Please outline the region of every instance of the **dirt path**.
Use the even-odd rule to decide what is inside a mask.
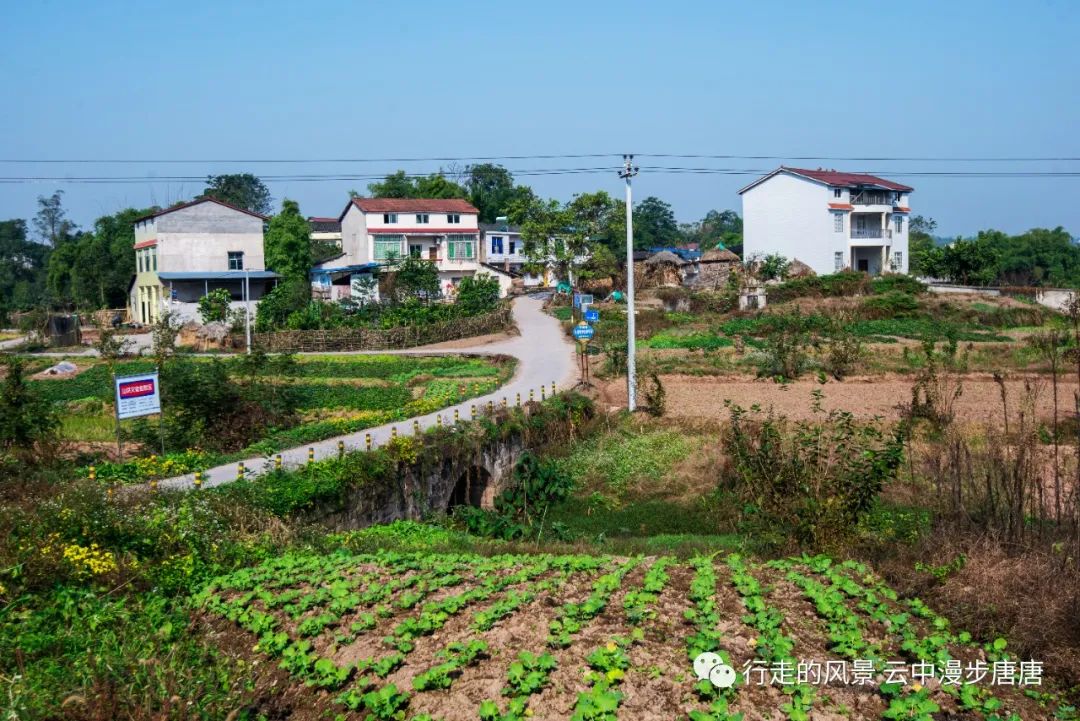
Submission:
[[[898,376],[859,377],[819,384],[815,379],[805,379],[782,385],[768,380],[754,380],[743,377],[703,377],[664,375],[660,377],[666,391],[666,415],[670,417],[723,419],[728,417],[727,400],[746,408],[754,404],[794,419],[812,418],[812,392],[819,389],[823,394],[822,407],[826,410],[836,409],[848,411],[861,418],[877,416],[893,421],[901,416],[897,406],[911,402],[913,380]],[[971,374],[963,378],[961,395],[953,405],[957,418],[963,422],[983,424],[990,422],[999,423],[1002,416],[1002,402],[1000,388],[989,375]],[[1041,420],[1053,417],[1052,390],[1046,377],[1014,377],[1005,381],[1010,416],[1014,416],[1029,397],[1033,397],[1037,415]],[[625,379],[597,383],[598,394],[602,407],[625,407],[626,399]],[[1077,382],[1059,382],[1059,414],[1064,419],[1072,407]]]

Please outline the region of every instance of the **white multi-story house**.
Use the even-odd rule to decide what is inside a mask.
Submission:
[[[343,256],[329,261],[338,267],[362,267],[372,263],[385,264],[393,257],[413,256],[436,263],[443,292],[452,293],[453,287],[464,277],[474,275],[480,268],[478,210],[463,199],[434,199],[352,198],[340,216]]]
[[[908,272],[909,197],[914,188],[867,174],[782,167],[740,189],[743,208],[744,260],[774,254],[801,261],[820,274],[833,273],[846,268],[875,275],[885,272]]]
[[[182,320],[197,318],[197,301],[212,290],[225,287],[238,306],[244,297],[246,283],[249,287],[251,299],[256,300],[271,289],[278,275],[265,270],[264,253],[264,227],[267,217],[212,198],[202,198],[162,210],[136,220],[134,224],[136,267],[129,293],[130,315],[136,322],[147,324],[157,321],[164,310],[170,310]]]

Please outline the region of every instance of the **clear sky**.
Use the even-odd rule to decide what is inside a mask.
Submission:
[[[1080,55],[1074,46],[1080,26],[1080,4],[1074,0],[878,2],[561,2],[349,2],[297,1],[61,2],[4,3],[0,49],[0,159],[271,159],[435,157],[610,153],[866,157],[1080,157]],[[968,234],[991,226],[1015,233],[1036,226],[1062,226],[1080,236],[1080,178],[903,177],[902,171],[1080,171],[1080,161],[1008,163],[790,160],[788,165],[878,171],[914,185],[913,212],[936,217],[942,235]],[[0,177],[126,176],[142,179],[132,184],[0,183],[0,218],[32,216],[36,197],[62,187],[72,219],[85,226],[101,214],[190,198],[203,183],[144,179],[248,171],[261,175],[344,174],[438,170],[439,162],[282,164],[140,162],[133,164],[0,164]],[[635,199],[654,194],[671,203],[680,222],[698,219],[709,209],[741,208],[737,190],[749,177],[643,172],[635,179]],[[337,215],[351,187],[363,191],[368,180],[304,181],[269,182],[275,201],[295,197],[307,215]],[[583,191],[623,192],[613,172],[521,177],[542,194],[564,199]],[[700,160],[639,157],[640,165],[771,170],[780,160]],[[619,162],[613,158],[502,161],[510,169],[601,167]]]

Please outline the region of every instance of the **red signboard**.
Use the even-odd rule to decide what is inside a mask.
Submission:
[[[143,380],[132,382],[122,382],[118,384],[119,394],[121,399],[135,398],[154,395],[155,391],[155,385],[153,380]]]

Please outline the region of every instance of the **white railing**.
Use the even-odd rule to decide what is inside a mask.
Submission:
[[[861,229],[853,228],[851,232],[851,237],[857,239],[879,239],[883,237],[883,228],[867,228]]]

